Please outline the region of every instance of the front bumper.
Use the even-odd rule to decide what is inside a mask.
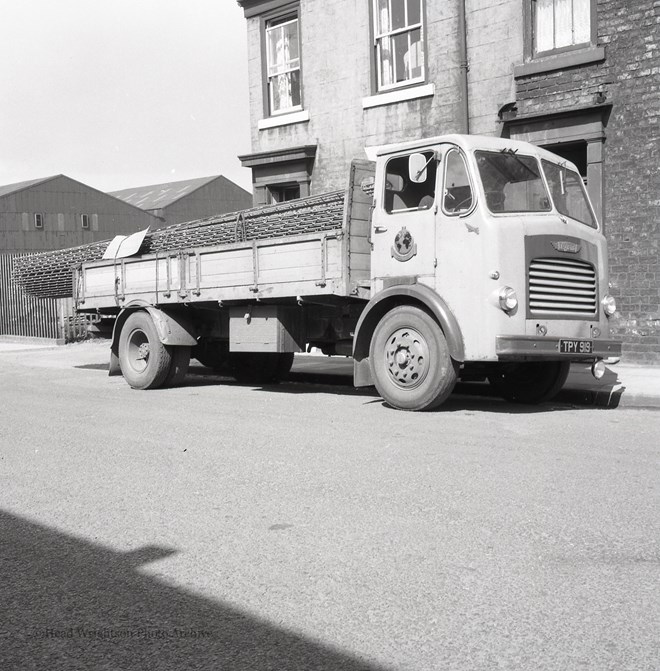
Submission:
[[[574,352],[568,353],[560,352],[560,338],[528,336],[496,336],[496,353],[499,359],[504,360],[555,360],[578,361],[592,361],[612,357],[621,357],[621,343],[613,340],[591,339],[592,349],[591,353],[580,353]],[[588,339],[568,339],[588,341]]]

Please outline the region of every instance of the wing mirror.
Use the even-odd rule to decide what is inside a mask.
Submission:
[[[424,183],[427,178],[427,166],[434,160],[438,160],[435,151],[429,158],[423,153],[415,153],[410,155],[408,169],[409,167],[409,180],[413,183]]]

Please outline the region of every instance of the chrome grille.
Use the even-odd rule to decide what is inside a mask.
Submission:
[[[528,284],[529,308],[530,312],[538,312],[567,315],[574,314],[595,313],[597,309],[596,273],[594,267],[585,261],[561,258],[538,258],[532,260],[529,267]]]

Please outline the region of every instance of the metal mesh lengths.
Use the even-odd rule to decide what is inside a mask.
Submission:
[[[338,229],[342,228],[345,196],[344,190],[278,204],[258,207],[171,226],[156,230],[147,234],[140,250],[140,254],[172,252],[198,247],[211,246],[229,243],[282,237]],[[19,258],[15,262],[12,281],[19,286],[29,295],[42,298],[62,298],[71,297],[73,293],[73,270],[87,262],[101,259],[110,241],[103,241],[76,247],[31,255]]]

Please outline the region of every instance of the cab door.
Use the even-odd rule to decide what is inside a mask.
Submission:
[[[372,292],[376,293],[390,284],[387,280],[391,278],[402,278],[403,284],[412,277],[432,287],[436,260],[436,203],[438,168],[437,153],[432,150],[396,154],[388,158],[379,165],[381,173],[376,181],[381,191],[374,194],[375,204],[371,227],[372,257]]]

